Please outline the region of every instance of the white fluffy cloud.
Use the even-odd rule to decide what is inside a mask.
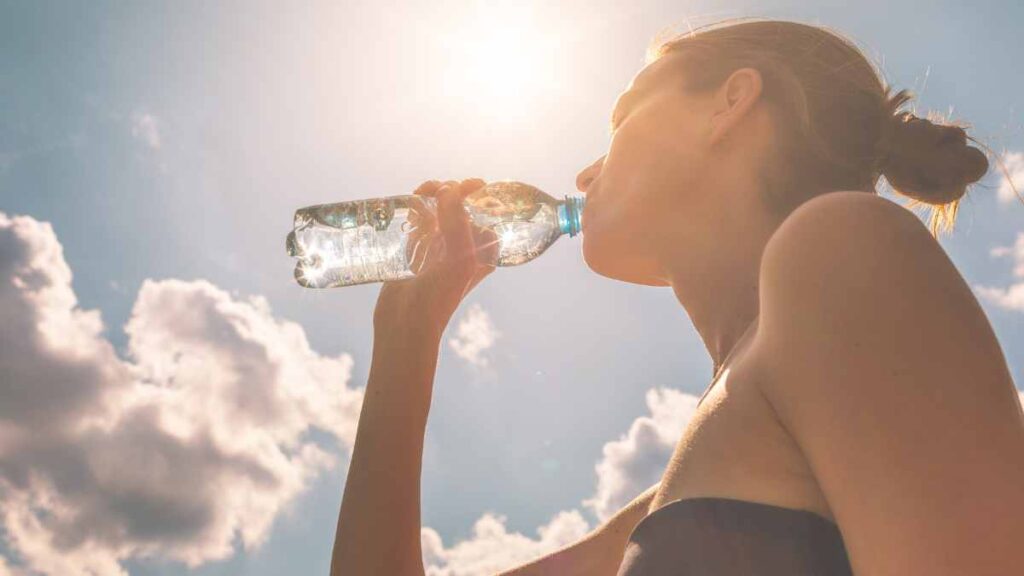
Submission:
[[[456,328],[456,337],[449,339],[449,344],[451,348],[458,356],[472,365],[480,367],[487,366],[489,362],[484,353],[493,346],[500,333],[496,330],[487,312],[478,304],[473,304],[463,316]]]
[[[652,485],[658,482],[683,431],[695,412],[698,400],[696,396],[666,388],[649,389],[645,400],[652,415],[636,418],[623,438],[604,444],[602,460],[595,467],[598,476],[596,493],[593,497],[584,501],[584,505],[592,509],[600,520],[604,521]]]
[[[2,556],[0,556],[0,576],[16,576],[19,574],[15,569],[11,568],[7,560]]]
[[[1017,190],[1024,194],[1024,152],[1006,153],[1002,159],[1013,183]],[[1002,203],[1008,203],[1018,199],[1017,195],[1013,190],[1009,182],[1004,176],[997,191],[997,198]]]
[[[132,136],[140,141],[150,148],[155,150],[160,148],[162,143],[160,129],[160,123],[157,117],[149,113],[135,112],[132,117],[132,123],[131,130]]]
[[[694,414],[698,397],[668,388],[658,388],[647,391],[646,400],[650,414],[637,418],[621,438],[604,444],[602,460],[596,465],[597,486],[595,495],[581,503],[594,511],[601,523],[645,490],[658,481],[683,430]],[[539,538],[534,539],[517,533],[508,533],[504,525],[505,517],[486,512],[476,523],[470,538],[445,549],[439,534],[428,528],[421,529],[421,540],[428,576],[487,576],[526,563],[579,540],[592,529],[577,509],[557,513],[548,523],[538,529]]]
[[[474,523],[472,536],[446,549],[437,532],[429,528],[421,529],[421,541],[427,576],[489,576],[525,563],[577,541],[588,533],[589,527],[587,522],[577,510],[559,512],[546,524],[537,529],[538,537],[534,539],[519,533],[509,533],[505,526],[506,517],[487,513]]]
[[[979,285],[974,286],[975,292],[982,298],[991,302],[996,305],[1006,309],[1024,312],[1024,233],[1019,233],[1013,246],[1001,246],[993,248],[990,252],[991,256],[997,258],[1009,257],[1013,259],[1013,276],[1020,280],[1005,287],[994,287]]]
[[[246,549],[262,544],[276,516],[353,442],[362,392],[348,387],[352,361],[347,355],[324,357],[311,350],[300,325],[274,318],[265,298],[235,298],[205,281],[145,281],[126,327],[129,357],[122,360],[102,334],[104,327],[98,311],[80,309],[71,286],[71,273],[51,226],[28,217],[9,217],[0,212],[0,428],[0,530],[24,567],[43,574],[65,576],[123,574],[122,559],[157,557],[195,565],[234,554],[236,542]],[[309,437],[315,429],[330,440],[319,444]],[[0,572],[16,572],[5,560]]]
[[[1005,288],[980,286],[976,286],[976,292],[985,299],[1005,309],[1024,312],[1024,283],[1017,283]]]

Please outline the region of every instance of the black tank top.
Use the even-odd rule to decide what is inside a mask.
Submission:
[[[838,526],[817,513],[755,502],[716,497],[696,497],[673,501],[659,508],[641,520],[630,534],[618,576],[852,576],[852,571]]]

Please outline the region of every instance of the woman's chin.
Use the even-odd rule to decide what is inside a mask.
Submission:
[[[623,244],[614,242],[609,246],[605,246],[596,238],[592,236],[588,242],[588,238],[584,233],[582,249],[584,260],[590,269],[601,276],[630,283],[653,286],[669,286],[668,282],[664,281],[656,272],[652,262],[648,262],[646,258],[633,254],[623,249]]]

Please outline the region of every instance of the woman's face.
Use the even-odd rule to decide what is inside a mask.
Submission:
[[[613,131],[607,153],[577,175],[577,188],[586,194],[583,222],[583,254],[589,267],[604,276],[641,284],[668,285],[659,255],[665,253],[665,244],[676,236],[673,231],[686,226],[697,207],[697,196],[707,171],[706,152],[712,99],[710,95],[690,94],[683,90],[679,55],[669,54],[651,63],[641,70],[618,100],[613,111]]]

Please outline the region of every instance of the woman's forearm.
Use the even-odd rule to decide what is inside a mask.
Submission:
[[[441,335],[435,330],[415,331],[406,326],[390,330],[378,330],[375,336],[373,356],[339,515],[331,567],[331,576],[367,576],[383,574],[402,576],[423,574],[420,538],[420,484],[423,443]]]

